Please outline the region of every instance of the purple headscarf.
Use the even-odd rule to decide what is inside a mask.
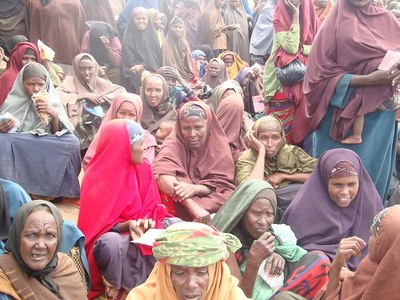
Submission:
[[[352,236],[357,236],[363,239],[367,243],[370,235],[369,230],[375,215],[383,209],[382,201],[374,185],[357,154],[351,150],[339,148],[326,151],[321,155],[317,164],[311,175],[299,191],[285,212],[282,218],[282,223],[289,225],[297,237],[297,244],[307,250],[319,250],[324,252],[332,259],[333,259],[341,239]],[[333,168],[341,161],[350,162],[355,169],[358,175],[359,183],[359,189],[357,194],[348,207],[342,208],[336,205],[329,196],[328,191],[328,184],[329,176]],[[353,257],[347,262],[348,266],[352,271],[356,268],[358,264],[367,254],[367,247],[364,247],[361,257]]]

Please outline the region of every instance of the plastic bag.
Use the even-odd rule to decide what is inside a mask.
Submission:
[[[281,67],[276,67],[276,75],[277,77],[280,81],[282,85],[290,86],[295,84],[303,80],[306,71],[306,67],[299,59],[295,59],[295,60],[288,64],[288,65]]]

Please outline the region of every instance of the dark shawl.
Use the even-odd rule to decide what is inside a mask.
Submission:
[[[50,273],[54,271],[58,262],[58,258],[57,254],[63,237],[63,219],[61,213],[55,205],[47,201],[37,200],[25,204],[19,209],[13,221],[8,239],[5,247],[6,251],[11,252],[22,270],[26,273],[34,277],[43,285],[55,294],[61,299],[61,295],[59,294],[59,290],[57,286],[50,275]],[[43,270],[37,271],[31,270],[28,265],[25,264],[21,255],[21,236],[26,220],[34,208],[41,205],[48,207],[56,222],[57,226],[57,234],[58,242],[56,250],[52,259],[49,263]]]
[[[3,0],[1,1],[0,10],[0,18],[5,19],[13,16],[20,12],[23,9],[24,5],[24,1],[22,0]]]
[[[11,224],[7,199],[7,196],[5,192],[1,183],[0,184],[0,214],[1,218],[0,231],[0,242],[8,238],[8,236]]]
[[[98,64],[102,66],[107,65],[111,65],[108,58],[108,52],[104,45],[100,39],[101,36],[107,37],[111,44],[113,37],[119,37],[118,33],[113,27],[106,23],[98,21],[93,22],[86,22],[89,26],[90,30],[90,51],[93,56],[96,60]]]
[[[143,104],[143,112],[141,122],[142,127],[147,130],[154,135],[162,121],[176,121],[176,112],[169,100],[169,96],[168,85],[164,78],[160,75],[156,74],[152,74],[145,79],[142,86],[140,96],[142,100]],[[148,103],[145,96],[144,92],[146,88],[148,80],[155,77],[160,78],[163,83],[163,96],[158,106],[156,107],[151,107]]]
[[[184,104],[179,111],[181,113],[187,107],[194,104],[198,105],[206,112],[207,118],[207,129],[206,138],[202,146],[195,152],[191,151],[186,145],[181,132],[181,125],[179,113],[175,128],[170,134],[164,142],[160,151],[153,163],[153,169],[155,174],[175,176],[179,180],[187,183],[204,185],[211,188],[214,192],[207,196],[203,197],[193,197],[193,200],[198,203],[201,207],[212,213],[217,211],[230,195],[235,188],[233,184],[234,170],[234,166],[228,142],[224,132],[215,115],[212,111],[209,106],[202,102],[195,101]]]
[[[319,250],[324,252],[332,259],[333,259],[341,239],[352,236],[358,236],[368,243],[369,233],[369,228],[375,215],[383,208],[382,201],[375,187],[357,154],[350,150],[340,148],[327,151],[321,155],[317,164],[312,174],[303,185],[285,212],[282,218],[282,223],[290,225],[298,240],[298,245],[309,251],[314,250]],[[345,161],[350,162],[357,171],[359,182],[359,190],[356,196],[347,208],[339,208],[330,198],[328,192],[328,185],[329,175],[334,166],[341,161]],[[358,264],[367,254],[367,247],[364,247],[361,257],[352,257],[348,262],[348,266],[352,271],[356,268]]]
[[[141,73],[141,71],[133,75],[128,72],[130,68],[135,65],[143,65],[145,70],[155,73],[162,64],[160,45],[156,34],[153,28],[151,20],[149,21],[147,27],[143,30],[138,30],[134,24],[133,18],[135,13],[140,8],[135,8],[129,22],[122,40],[122,67],[124,76],[136,90],[136,94],[139,92]]]
[[[87,21],[102,21],[109,24],[110,25],[115,29],[117,29],[117,25],[113,13],[110,2],[111,0],[82,0],[82,5],[84,9]]]
[[[23,42],[28,42],[28,39],[23,35],[15,35],[7,39],[7,40],[4,45],[4,51],[6,56],[10,56],[10,55],[12,51],[18,43]]]
[[[356,8],[350,4],[348,0],[339,0],[334,6],[326,19],[313,45],[313,50],[309,58],[309,63],[304,82],[304,93],[307,100],[307,108],[310,124],[310,131],[315,131],[324,117],[339,81],[345,74],[367,75],[375,71],[388,50],[393,49],[400,50],[400,23],[392,13],[381,7],[370,4],[362,8]],[[366,114],[375,110],[379,104],[388,99],[392,92],[391,85],[370,86],[356,87],[350,98],[350,102],[343,108],[335,108],[330,135],[334,140],[342,140],[350,129],[356,116]]]

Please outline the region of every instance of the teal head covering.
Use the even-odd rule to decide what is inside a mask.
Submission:
[[[226,259],[229,254],[228,250],[235,253],[241,246],[240,242],[235,236],[217,231],[213,228],[204,224],[192,222],[179,222],[168,227],[156,240],[153,246],[153,252],[156,259],[163,263],[187,267],[204,267]]]

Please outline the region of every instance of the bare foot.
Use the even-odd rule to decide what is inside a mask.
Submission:
[[[342,144],[361,144],[362,142],[362,138],[358,136],[350,136],[341,141]]]

